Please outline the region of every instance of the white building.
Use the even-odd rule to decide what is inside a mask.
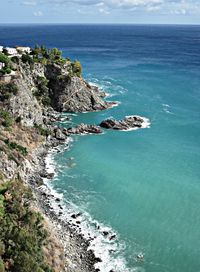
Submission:
[[[9,47],[5,47],[5,49],[8,55],[12,56],[16,56],[18,53],[16,49],[14,48]]]
[[[0,54],[3,50],[3,46],[0,46]]]
[[[0,71],[4,66],[5,68],[5,63],[0,62]]]
[[[17,46],[16,49],[19,53],[22,52],[22,53],[26,53],[30,54],[31,52],[31,48],[29,47]]]

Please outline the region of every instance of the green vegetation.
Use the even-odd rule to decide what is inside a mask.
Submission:
[[[22,62],[27,63],[28,62],[31,66],[34,62],[34,61],[32,57],[28,54],[23,54],[21,58],[22,60]]]
[[[0,271],[2,272],[6,271],[13,272],[53,272],[53,270],[48,267],[44,260],[42,248],[45,243],[48,236],[46,231],[43,226],[43,219],[39,213],[30,209],[30,204],[33,199],[31,191],[24,184],[19,178],[12,181],[0,185]]]
[[[12,127],[13,121],[13,120],[9,113],[10,112],[4,111],[6,110],[1,110],[0,113],[0,122],[4,127],[9,128],[11,125]]]
[[[10,62],[10,61],[9,57],[2,53],[0,53],[0,62],[5,63],[6,66],[9,66]]]
[[[51,104],[51,100],[49,96],[49,91],[48,84],[49,82],[45,77],[37,76],[36,80],[35,83],[36,81],[37,91],[36,89],[33,93],[35,97],[36,97],[39,102],[40,102],[45,106],[49,106]]]
[[[18,89],[17,85],[11,82],[9,83],[0,83],[0,101],[4,101],[10,98],[12,94],[15,95],[18,93]]]
[[[5,65],[0,71],[0,73],[4,75],[6,74],[10,74],[12,70],[11,69],[11,62],[9,58],[5,54],[1,53],[0,54],[0,62],[4,63]]]
[[[28,153],[27,149],[24,147],[20,145],[19,145],[15,142],[10,142],[9,139],[5,139],[7,140],[4,140],[4,143],[12,150],[16,150],[22,154],[22,155],[26,156]]]
[[[66,60],[62,58],[62,52],[55,48],[47,49],[43,44],[42,46],[36,45],[34,49],[33,49],[31,53],[33,57],[32,61],[33,60],[35,62],[40,62],[44,64],[56,63],[59,64],[65,64]]]
[[[18,91],[18,89],[17,85],[16,85],[12,83],[0,83],[0,101],[4,101],[9,99],[13,93],[13,95],[16,95]]]
[[[81,77],[82,69],[82,67],[79,61],[75,60],[73,64],[72,62],[72,68],[73,74],[79,77]]]
[[[42,127],[42,125],[39,125],[35,124],[34,126],[38,131],[40,135],[48,137],[46,136],[49,136],[51,133],[51,131]]]
[[[33,47],[31,54],[23,54],[22,57],[22,61],[25,63],[29,63],[31,67],[32,67],[34,63],[41,63],[45,65],[50,64],[56,64],[60,65],[64,68],[68,67],[68,71],[70,76],[76,76],[81,77],[82,69],[80,62],[76,60],[72,63],[69,58],[66,58],[66,59],[62,57],[62,52],[56,48],[52,48],[48,49],[43,45],[39,46],[40,45],[36,45],[34,49]]]

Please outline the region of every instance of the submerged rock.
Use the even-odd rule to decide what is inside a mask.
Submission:
[[[122,120],[117,121],[117,120],[112,119],[108,119],[103,121],[100,123],[100,127],[107,128],[105,129],[122,130],[127,130],[137,128],[141,128],[144,122],[144,119],[138,116],[129,116],[127,117],[126,117]]]

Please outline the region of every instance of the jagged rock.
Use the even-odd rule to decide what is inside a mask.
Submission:
[[[109,232],[108,231],[104,231],[102,232],[104,236],[108,236]]]
[[[70,76],[68,71],[61,66],[54,63],[46,65],[41,63],[36,63],[31,66],[27,63],[23,63],[20,59],[19,64],[15,65],[17,70],[16,77],[13,82],[18,86],[18,93],[10,98],[7,109],[15,119],[20,118],[22,125],[27,126],[41,125],[43,124],[47,125],[49,122],[54,122],[59,121],[59,116],[54,113],[53,109],[62,112],[82,112],[104,110],[114,105],[114,103],[105,101],[101,98],[105,97],[105,93],[101,91],[95,86],[91,86],[81,78],[77,76]],[[49,84],[43,88],[46,88],[45,93],[46,97],[50,97],[52,107],[48,110],[41,104],[41,98],[38,100],[34,94],[38,92],[38,82],[39,78],[44,78]]]
[[[95,86],[91,86],[87,83],[81,78],[76,76],[70,76],[66,73],[64,74],[58,65],[53,64],[51,65],[47,65],[45,73],[46,78],[49,80],[49,86],[51,91],[50,94],[52,100],[52,104],[55,109],[62,112],[80,112],[95,111],[104,110],[112,106],[113,103],[105,101],[101,98],[105,96],[105,93],[103,93]]]
[[[113,119],[109,119],[105,120],[100,123],[100,127],[107,128],[105,129],[122,130],[126,130],[134,128],[141,128],[144,121],[141,117],[135,116],[128,116],[130,117],[126,117],[122,120],[118,121]]]
[[[67,128],[63,129],[63,134],[65,134],[67,136],[74,134],[98,134],[102,133],[102,131],[98,126],[94,125],[81,124],[75,127],[69,128]]]
[[[55,127],[53,131],[54,131],[54,136],[57,140],[61,141],[65,141],[66,137],[65,136],[60,128]]]
[[[74,219],[77,219],[80,215],[81,217],[81,213],[76,213],[78,214],[73,214],[70,216]]]
[[[115,239],[116,237],[116,235],[114,234],[110,236],[109,239],[111,241]]]
[[[45,171],[44,171],[40,173],[40,177],[44,178],[51,179],[53,178],[55,174],[53,173],[48,173]]]

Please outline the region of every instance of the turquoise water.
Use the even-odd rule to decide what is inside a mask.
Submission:
[[[70,151],[55,155],[55,162],[57,166],[58,175],[51,184],[53,188],[62,193],[67,202],[90,215],[90,220],[94,219],[106,226],[111,227],[117,234],[117,241],[123,248],[112,257],[123,256],[130,271],[162,272],[200,272],[200,203],[199,199],[200,187],[200,52],[200,27],[191,26],[77,26],[33,27],[31,34],[22,35],[26,26],[9,31],[9,36],[0,42],[9,43],[14,39],[31,45],[36,42],[58,47],[62,49],[64,54],[74,58],[80,59],[83,65],[85,78],[103,88],[111,96],[107,99],[121,102],[119,106],[102,112],[79,114],[73,117],[73,123],[78,124],[82,122],[96,124],[110,116],[119,119],[127,115],[135,114],[149,118],[151,123],[150,128],[127,132],[107,131],[102,135],[75,136],[71,144]],[[145,260],[137,261],[136,255],[142,252]],[[115,271],[125,272],[120,263],[115,267]],[[0,27],[0,32],[5,33],[6,29]],[[74,160],[68,163],[71,156]],[[110,271],[104,268],[104,272]]]

